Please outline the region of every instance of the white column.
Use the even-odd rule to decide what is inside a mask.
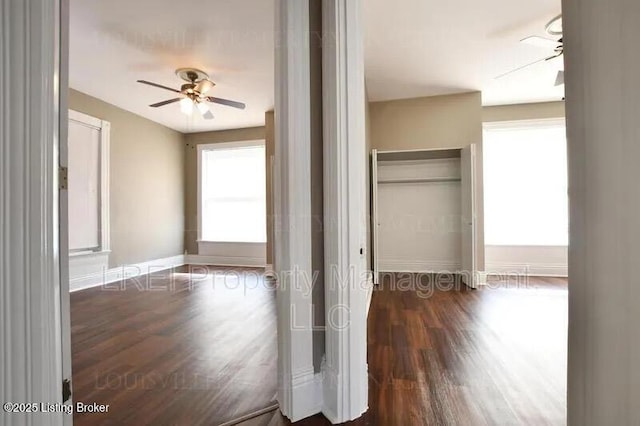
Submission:
[[[362,415],[367,409],[368,394],[366,325],[368,280],[366,276],[366,186],[365,103],[363,53],[362,1],[358,0],[323,0],[323,97],[324,119],[324,212],[325,234],[325,295],[326,359],[323,368],[324,378],[323,385],[324,393],[323,414],[334,423],[349,421]]]
[[[59,2],[48,0],[0,0],[0,39],[0,194],[0,381],[0,401],[22,403],[39,402],[60,403],[62,398],[62,356],[58,234],[58,156],[59,66]],[[46,425],[62,425],[62,414],[9,414],[0,409],[0,423],[15,425],[31,424]]]
[[[633,0],[563,0],[563,14],[566,74],[566,101],[568,137],[570,203],[569,297],[568,416],[569,425],[623,425],[640,424],[640,297],[640,276],[637,269],[640,261],[640,71],[640,24],[640,2]]]
[[[281,412],[293,422],[319,412],[322,404],[321,377],[314,373],[312,327],[312,296],[311,287],[313,283],[311,233],[310,102],[309,35],[309,0],[278,0],[276,4],[276,52],[275,165],[274,170],[275,208],[275,269],[278,279],[277,303],[278,317],[278,373],[279,381],[278,400]]]

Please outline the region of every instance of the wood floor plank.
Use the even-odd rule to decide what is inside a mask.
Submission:
[[[434,282],[418,284],[417,278],[403,273],[394,284],[394,274],[387,274],[382,286],[374,291],[368,322],[369,410],[362,418],[349,424],[390,426],[433,425],[560,425],[566,424],[566,383],[567,280],[550,278],[492,283],[475,291],[460,285],[442,290]],[[246,269],[248,288],[236,287],[242,276],[218,276],[203,280],[190,280],[187,267],[154,282],[167,288],[162,291],[149,291],[144,281],[127,286],[123,291],[109,292],[93,289],[72,294],[73,383],[75,400],[111,404],[110,413],[74,416],[76,425],[139,425],[146,424],[179,425],[216,425],[270,404],[276,392],[276,318],[273,288],[267,285],[257,287],[254,271]],[[240,426],[281,426],[291,424],[277,411],[249,420]],[[328,421],[320,414],[299,422],[301,426],[329,425]]]
[[[451,289],[423,291],[409,288],[407,274],[399,274],[397,283],[393,274],[386,274],[383,285],[374,291],[368,321],[369,409],[364,416],[350,424],[403,426],[424,425],[444,426],[455,425],[566,425],[567,282],[563,279],[547,278],[530,278],[524,282],[494,282],[475,291],[459,285]],[[329,425],[324,417],[317,415],[298,423],[304,426]],[[270,425],[290,424],[275,412]]]
[[[117,291],[94,288],[71,294],[72,341],[74,401],[111,405],[108,414],[76,414],[73,421],[77,425],[125,424],[216,425],[269,405],[273,402],[277,387],[276,368],[277,364],[275,298],[273,286],[263,280],[263,270],[253,269],[231,270],[227,268],[211,268],[209,278],[202,279],[203,266],[193,267],[184,267],[127,283],[112,285]]]

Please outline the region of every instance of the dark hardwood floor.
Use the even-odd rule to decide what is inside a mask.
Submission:
[[[369,412],[351,424],[404,426],[413,425],[566,425],[567,282],[563,279],[530,277],[527,281],[494,281],[478,290],[470,290],[463,286],[451,289],[438,289],[428,285],[416,286],[412,275],[397,274],[386,277],[382,286],[374,292],[369,317]],[[275,411],[246,422],[240,426],[277,426],[291,424]],[[328,421],[320,415],[295,423],[306,426],[329,425]]]
[[[487,287],[471,290],[462,285],[457,289],[439,290],[427,285],[418,286],[416,290],[400,290],[400,276],[390,275],[383,282],[383,287],[374,293],[369,318],[368,352],[370,377],[370,410],[367,416],[371,424],[390,425],[565,425],[566,411],[567,285],[563,279],[529,278],[528,282],[490,282]]]
[[[267,406],[274,400],[277,387],[276,367],[277,363],[275,298],[274,287],[262,278],[263,271],[249,269],[224,273],[225,269],[210,268],[217,273],[203,280],[202,267],[193,267],[191,275],[187,266],[173,271],[166,271],[127,282],[125,289],[108,291],[99,287],[71,294],[72,343],[74,401],[110,405],[108,414],[74,414],[74,425],[199,425],[216,425]],[[118,288],[118,282],[109,286]]]
[[[369,393],[369,411],[353,425],[561,425],[566,423],[567,280],[547,278],[529,278],[528,282],[493,282],[475,291],[459,285],[453,288],[416,283],[414,275],[396,274],[386,276],[381,287],[374,291],[368,321]],[[273,291],[260,286],[245,293],[243,289],[219,291],[210,280],[198,283],[192,291],[187,291],[188,276],[177,274],[175,291],[140,291],[133,289],[105,294],[98,288],[72,294],[75,400],[112,404],[108,415],[75,416],[76,424],[153,424],[172,425],[217,424],[270,404],[276,389],[275,305]],[[291,424],[276,411],[244,422],[240,426],[278,426]],[[320,415],[296,423],[304,426],[329,425],[328,421]]]

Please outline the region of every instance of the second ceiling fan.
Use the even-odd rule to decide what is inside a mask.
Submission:
[[[522,43],[533,45],[545,48],[552,48],[553,52],[546,56],[540,59],[514,69],[495,77],[497,79],[501,78],[526,68],[544,61],[545,62],[561,57],[564,53],[564,49],[562,23],[562,15],[558,15],[546,24],[545,30],[548,35],[554,37],[560,37],[556,40],[538,36],[530,36],[521,40]],[[555,82],[555,87],[564,84],[564,70],[559,70]]]
[[[214,103],[228,106],[240,109],[245,109],[246,105],[240,102],[206,95],[216,85],[209,78],[205,72],[194,68],[181,68],[176,71],[176,75],[185,81],[179,89],[175,89],[156,83],[144,80],[137,80],[137,82],[174,92],[181,96],[152,104],[148,106],[155,108],[178,102],[180,102],[181,111],[188,115],[192,114],[194,107],[199,111],[204,119],[214,119],[207,103]]]

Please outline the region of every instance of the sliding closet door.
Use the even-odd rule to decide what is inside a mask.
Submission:
[[[463,279],[467,285],[473,288],[477,287],[477,223],[475,182],[476,170],[476,144],[465,147],[461,151],[461,232],[462,251],[462,275]]]
[[[373,275],[373,281],[375,285],[379,284],[378,250],[377,244],[379,239],[378,232],[378,177],[377,169],[378,163],[377,154],[377,150],[373,148],[370,158],[371,163],[370,166],[371,203],[370,212],[370,239],[371,261],[371,268]]]

